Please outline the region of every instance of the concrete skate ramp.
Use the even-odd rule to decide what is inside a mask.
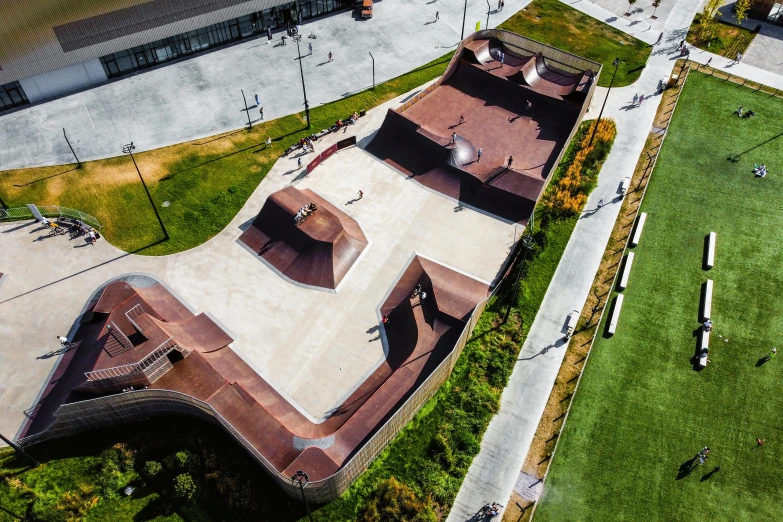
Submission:
[[[518,80],[520,75],[524,83],[536,91],[544,94],[562,96],[566,96],[574,92],[577,88],[584,73],[571,74],[558,70],[553,67],[546,64],[545,59],[540,52],[535,57],[522,66],[520,70],[516,75],[509,77],[512,81]]]
[[[294,187],[288,187],[270,195],[252,225],[238,239],[286,278],[304,285],[335,290],[361,254],[368,242],[357,222],[309,189],[299,190]],[[314,202],[319,209],[297,227],[295,217],[300,208]]]
[[[181,349],[189,351],[211,352],[228,346],[233,340],[228,334],[209,317],[203,313],[178,322],[166,322],[152,318],[159,328],[164,331],[167,336],[172,338]]]

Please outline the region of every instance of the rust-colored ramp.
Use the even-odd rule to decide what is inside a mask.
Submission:
[[[309,189],[299,190],[294,187],[288,187],[270,195],[253,223],[240,237],[240,241],[286,278],[308,286],[330,289],[336,289],[351,267],[357,260],[368,243],[358,223],[344,212],[338,209]],[[315,202],[318,210],[297,227],[294,217],[301,208]]]

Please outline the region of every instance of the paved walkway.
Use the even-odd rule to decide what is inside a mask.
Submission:
[[[487,501],[506,502],[516,482],[548,399],[567,347],[562,341],[565,321],[572,310],[581,309],[587,297],[620,208],[619,186],[623,179],[632,174],[652,125],[660,98],[655,94],[660,80],[669,75],[676,60],[675,52],[697,10],[700,0],[680,0],[672,10],[665,24],[665,34],[663,44],[656,47],[639,80],[632,86],[612,90],[604,114],[617,120],[618,135],[612,150],[601,172],[598,185],[588,200],[585,209],[594,210],[601,199],[606,205],[596,212],[587,212],[577,224],[526,340],[502,398],[499,412],[492,420],[482,441],[480,452],[473,462],[458,494],[447,522],[467,521]],[[606,91],[601,89],[596,94],[590,116],[596,118]],[[594,4],[580,2],[572,5],[591,14],[602,9]],[[632,108],[633,94],[644,94],[648,100],[639,107]]]
[[[249,106],[255,106],[254,95],[258,94],[265,118],[272,119],[302,111],[303,99],[296,45],[289,40],[286,46],[278,46],[280,33],[276,33],[272,45],[264,38],[247,41],[119,80],[59,99],[0,116],[0,171],[15,168],[71,163],[73,158],[61,133],[64,127],[81,161],[121,155],[122,145],[132,141],[142,151],[213,135],[243,127],[248,122],[240,89],[245,94]],[[309,101],[312,108],[372,86],[372,60],[368,52],[374,54],[376,82],[382,82],[436,59],[455,47],[460,39],[463,9],[463,0],[395,0],[378,2],[374,7],[375,15],[371,20],[356,20],[350,10],[303,24],[304,35],[317,34],[316,40],[305,38],[301,41],[302,62]],[[477,20],[484,26],[487,18],[487,3],[469,2],[465,34],[473,33]],[[490,13],[490,25],[497,25],[528,4],[531,0],[508,0],[503,12]],[[251,119],[259,118],[258,109],[251,109]],[[307,55],[310,42],[313,46],[313,55]],[[333,62],[326,60],[331,50]],[[433,22],[438,11],[439,21]]]

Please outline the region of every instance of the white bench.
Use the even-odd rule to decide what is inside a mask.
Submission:
[[[624,196],[626,195],[630,187],[631,182],[631,178],[629,177],[625,177],[621,184],[621,195]]]
[[[639,215],[634,233],[633,234],[630,244],[633,247],[637,246],[640,240],[641,233],[647,217],[647,213],[643,212]]]
[[[635,255],[633,252],[629,252],[626,257],[624,265],[621,274],[620,280],[618,286],[618,290],[623,290],[626,288],[628,281],[632,263]]]
[[[713,293],[714,281],[709,278],[704,284],[704,295],[703,306],[701,315],[703,320],[711,319],[711,305]]]
[[[701,368],[706,367],[708,362],[709,350],[710,331],[709,331],[702,327],[701,329],[700,348],[698,358],[698,363]]]
[[[711,231],[707,237],[708,244],[707,247],[707,256],[705,264],[706,268],[711,268],[714,266],[716,238],[716,233]]]
[[[614,335],[616,330],[619,319],[619,317],[624,298],[623,294],[618,294],[615,298],[613,309],[609,322],[609,325],[607,331],[610,335]]]

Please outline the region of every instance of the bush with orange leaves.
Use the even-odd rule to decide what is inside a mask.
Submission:
[[[595,187],[600,170],[610,150],[616,136],[616,125],[613,119],[602,118],[598,124],[593,143],[589,144],[594,129],[596,125],[596,120],[582,125],[570,146],[553,179],[552,183],[542,199],[541,204],[543,212],[554,217],[564,217],[574,215],[581,211],[591,190]]]

